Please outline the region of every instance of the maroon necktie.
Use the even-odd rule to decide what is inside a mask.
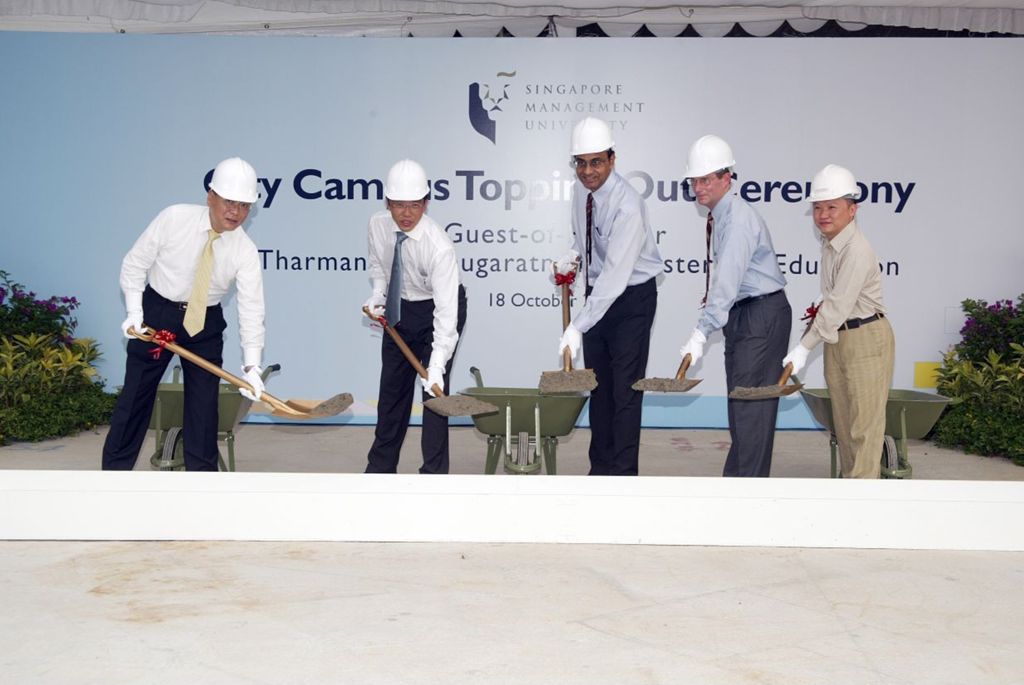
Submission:
[[[706,284],[705,293],[701,303],[703,308],[706,304],[709,291],[711,264],[712,262],[710,248],[711,248],[713,228],[713,216],[709,210],[706,226],[706,258],[707,262],[706,275]]]
[[[588,193],[586,204],[586,255],[587,259],[585,277],[585,296],[589,295],[590,288],[589,285],[589,268],[592,256],[592,234],[593,212],[593,193]]]

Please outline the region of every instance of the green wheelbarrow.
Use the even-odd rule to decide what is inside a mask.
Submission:
[[[575,392],[539,393],[538,388],[484,387],[479,369],[470,367],[476,382],[476,387],[464,389],[460,393],[495,405],[500,411],[472,417],[476,429],[487,436],[486,474],[496,474],[499,457],[502,453],[505,472],[516,474],[528,474],[540,471],[543,461],[547,474],[555,475],[557,471],[557,452],[558,438],[570,434],[588,398],[588,394]]]
[[[950,399],[944,396],[917,391],[891,389],[886,403],[885,434],[880,453],[882,478],[912,478],[912,467],[908,460],[907,439],[923,439],[934,425]],[[804,388],[799,391],[815,419],[830,432],[831,478],[838,477],[837,459],[838,445],[835,433],[830,395],[828,389],[812,389]]]
[[[183,434],[184,402],[184,386],[180,379],[181,367],[174,366],[172,382],[159,384],[149,427],[155,431],[155,448],[149,463],[157,470],[181,470],[185,469]],[[222,382],[219,386],[218,407],[218,440],[226,443],[228,456],[226,464],[218,447],[218,464],[221,471],[235,471],[234,429],[249,411],[252,401],[243,397],[236,387]],[[270,374],[280,369],[280,365],[274,364],[265,368],[262,375],[265,382]]]

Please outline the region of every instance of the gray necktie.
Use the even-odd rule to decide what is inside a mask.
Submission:
[[[401,312],[400,308],[401,304],[402,276],[403,264],[401,246],[408,236],[405,232],[397,232],[396,241],[389,285],[387,294],[385,315],[390,325],[394,327],[399,321]]]

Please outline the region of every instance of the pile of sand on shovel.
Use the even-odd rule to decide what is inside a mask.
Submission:
[[[652,378],[645,378],[636,382],[631,386],[633,390],[641,391],[664,392],[686,392],[701,382],[702,379]]]
[[[475,398],[463,395],[449,395],[427,400],[423,406],[444,417],[471,416],[493,413],[499,411],[498,407]]]
[[[576,392],[588,392],[597,387],[596,375],[592,369],[576,369],[567,371],[553,371],[543,372],[538,388],[539,392],[544,394]]]
[[[793,370],[793,366],[791,362],[785,368],[776,385],[756,387],[736,387],[727,396],[732,399],[754,400],[776,398],[787,396],[801,389],[803,385],[796,377],[792,376],[793,383],[787,385]]]

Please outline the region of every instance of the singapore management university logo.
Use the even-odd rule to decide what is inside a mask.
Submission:
[[[497,126],[497,112],[503,112],[503,104],[509,100],[509,93],[512,79],[516,76],[516,71],[506,72],[499,71],[495,76],[495,83],[482,83],[475,82],[470,84],[468,90],[468,114],[471,125],[479,134],[496,144]]]

